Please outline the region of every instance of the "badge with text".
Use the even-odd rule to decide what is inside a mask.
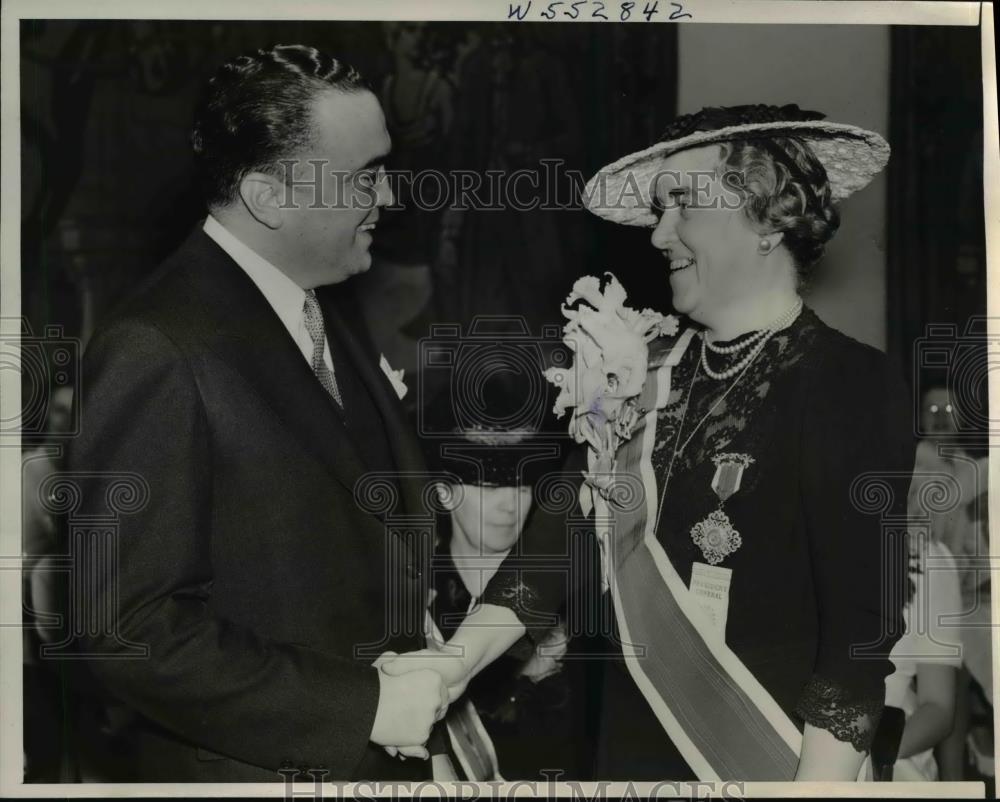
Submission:
[[[707,565],[696,561],[692,567],[692,571],[689,590],[695,600],[706,614],[710,625],[710,631],[702,634],[724,642],[728,612],[729,595],[732,572],[729,568]]]
[[[747,467],[755,462],[754,458],[746,454],[732,453],[721,453],[712,458],[716,467],[711,486],[719,500],[719,507],[691,528],[692,540],[701,550],[707,562],[714,566],[736,551],[743,543],[740,534],[734,527],[728,516],[723,509],[723,504],[740,489],[743,475]]]

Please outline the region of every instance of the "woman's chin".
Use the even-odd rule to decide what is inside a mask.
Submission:
[[[484,533],[483,543],[484,548],[494,553],[501,553],[507,551],[512,548],[518,539],[519,533],[515,531],[505,528],[506,531],[499,532],[499,531]]]
[[[669,283],[671,290],[675,296],[682,296],[688,294],[694,283],[694,271],[690,268],[686,268],[679,271],[669,273]]]
[[[689,315],[691,311],[695,308],[694,299],[688,294],[672,285],[671,288],[673,292],[672,303],[674,311],[679,314],[685,315]]]

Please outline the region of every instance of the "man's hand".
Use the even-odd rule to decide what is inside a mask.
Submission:
[[[404,755],[417,756],[427,759],[430,755],[423,746],[429,738],[434,723],[445,715],[449,701],[447,690],[439,674],[429,670],[417,670],[398,676],[389,675],[384,666],[378,670],[380,686],[379,700],[370,740],[385,747],[397,747]]]
[[[383,749],[390,757],[397,757],[401,760],[405,760],[408,757],[415,757],[423,759],[427,759],[427,750],[422,746],[405,747],[389,746],[384,746]],[[390,661],[396,657],[398,653],[391,651],[385,651],[371,664],[378,669],[386,662]]]
[[[448,702],[453,702],[463,694],[470,678],[470,673],[461,650],[445,645],[442,649],[428,648],[403,654],[381,664],[381,669],[386,675],[401,677],[414,673],[421,673],[426,670],[430,670],[440,677],[447,689]]]

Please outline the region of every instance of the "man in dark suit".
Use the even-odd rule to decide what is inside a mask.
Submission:
[[[101,477],[130,472],[147,482],[150,498],[142,510],[121,517],[117,543],[119,576],[97,576],[98,603],[117,610],[117,630],[86,638],[90,668],[107,691],[138,714],[129,739],[134,760],[126,776],[141,781],[280,781],[283,766],[327,770],[326,780],[419,779],[429,775],[429,760],[396,760],[391,751],[422,757],[432,727],[447,706],[447,690],[438,674],[426,669],[392,676],[371,665],[381,652],[410,652],[425,645],[422,627],[427,598],[426,549],[388,532],[383,519],[357,504],[356,483],[369,471],[385,474],[403,512],[420,513],[421,451],[406,423],[396,393],[339,295],[339,284],[370,267],[369,247],[381,207],[392,202],[382,163],[391,148],[379,103],[352,68],[310,47],[280,46],[228,62],[212,79],[192,137],[211,215],[128,303],[103,324],[88,346],[83,367],[81,432],[69,453],[70,471],[82,473],[82,514],[102,514],[106,501]],[[148,646],[148,659],[127,659],[126,643]]]

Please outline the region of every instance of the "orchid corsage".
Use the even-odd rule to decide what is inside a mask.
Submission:
[[[584,473],[585,482],[607,501],[612,501],[617,450],[632,434],[639,417],[637,401],[645,383],[648,365],[648,343],[660,335],[675,335],[679,328],[679,319],[646,309],[639,311],[625,306],[627,293],[612,273],[606,273],[604,287],[596,276],[586,276],[576,281],[561,311],[568,320],[563,329],[563,341],[573,354],[573,362],[567,367],[550,367],[543,375],[560,390],[553,410],[560,419],[567,410],[571,412],[569,432],[576,442],[589,444],[588,471]]]

